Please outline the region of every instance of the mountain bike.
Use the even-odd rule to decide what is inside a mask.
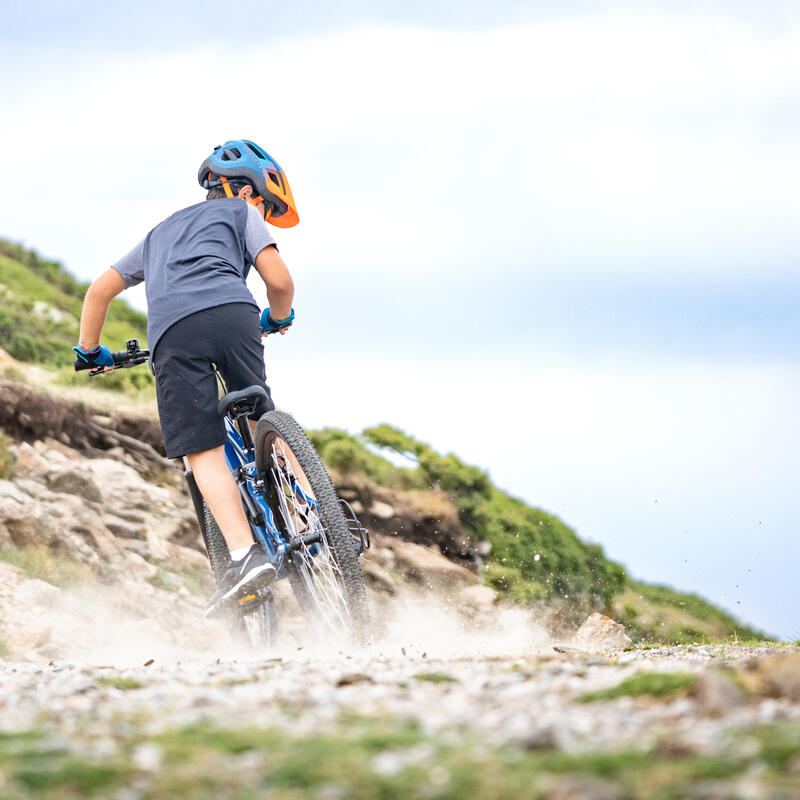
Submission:
[[[338,497],[322,461],[305,433],[290,415],[274,409],[258,419],[254,435],[248,422],[259,401],[266,398],[266,389],[257,385],[224,394],[218,402],[218,413],[224,418],[227,435],[224,454],[239,491],[255,541],[261,543],[277,572],[277,579],[287,579],[308,626],[323,635],[346,636],[358,643],[366,641],[370,631],[370,617],[364,580],[357,558],[370,546],[369,536],[348,503]],[[245,635],[252,645],[259,647],[272,645],[276,635],[278,616],[271,587],[233,598],[226,613],[235,632]],[[230,561],[227,544],[197,485],[193,474],[184,458],[186,480],[214,578],[219,583]],[[127,341],[126,350],[112,353],[115,368],[129,368],[148,361],[149,351],[141,348],[137,339]],[[75,370],[88,370],[91,376],[102,374],[103,368],[95,369],[76,358]]]

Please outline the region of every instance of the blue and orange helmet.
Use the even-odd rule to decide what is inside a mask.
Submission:
[[[253,185],[258,196],[252,202],[264,201],[267,209],[266,218],[273,225],[284,228],[292,227],[298,223],[299,218],[291,190],[284,172],[272,157],[251,140],[229,140],[224,145],[215,147],[211,155],[204,160],[198,172],[198,181],[203,188],[208,189],[221,186],[228,197],[234,197],[228,182],[237,178]]]

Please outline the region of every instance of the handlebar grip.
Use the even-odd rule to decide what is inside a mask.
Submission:
[[[119,351],[113,352],[111,354],[115,367],[121,366],[130,361],[130,354],[126,351]]]
[[[115,368],[124,365],[129,359],[129,355],[126,350],[110,353],[113,360],[113,364]],[[90,364],[80,358],[76,358],[73,362],[75,371],[91,370],[98,369],[98,366]]]
[[[144,363],[148,360],[150,353],[148,349],[138,349],[133,352],[129,350],[114,352],[110,353],[115,368],[126,368],[138,365]],[[103,373],[104,368],[93,365],[86,362],[77,357],[73,362],[75,371],[82,371],[91,370],[90,376]]]

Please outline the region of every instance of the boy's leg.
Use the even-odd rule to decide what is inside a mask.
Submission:
[[[186,458],[201,492],[224,537],[231,555],[237,559],[230,562],[225,572],[218,581],[216,590],[206,606],[206,616],[210,617],[219,613],[242,593],[253,593],[271,583],[278,573],[261,546],[255,544],[250,528],[245,516],[238,488],[228,468],[224,454],[224,445],[213,449],[187,454]]]
[[[217,410],[217,381],[212,366],[216,361],[215,308],[188,315],[168,329],[156,346],[154,357],[158,406],[165,448],[169,458],[186,457],[199,488],[225,539],[229,549],[236,555],[218,581],[217,589],[206,607],[207,617],[218,613],[243,592],[253,593],[275,580],[276,572],[262,546],[255,543],[243,509],[240,494],[224,456],[224,444],[227,437],[224,422]]]
[[[230,551],[253,546],[253,537],[243,509],[239,490],[229,469],[224,454],[224,445],[213,449],[187,454],[186,458],[193,473],[198,486],[208,506],[224,537]]]

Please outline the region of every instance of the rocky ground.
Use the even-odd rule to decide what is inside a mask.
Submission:
[[[800,798],[800,647],[767,643],[635,648],[615,623],[596,614],[579,631],[555,630],[543,611],[504,608],[468,567],[443,558],[438,548],[379,533],[364,563],[377,630],[372,644],[358,651],[343,643],[323,645],[307,632],[285,586],[277,588],[282,634],[275,649],[257,654],[201,615],[211,579],[179,471],[145,451],[118,445],[108,419],[86,417],[106,449],[79,453],[65,437],[11,443],[14,470],[0,488],[0,798],[307,798],[622,798],[627,797]],[[359,498],[362,514],[419,529],[432,522],[406,519],[388,496]]]
[[[488,797],[609,798],[636,797],[790,798],[800,796],[800,653],[797,648],[760,646],[704,646],[589,653],[563,646],[533,644],[509,655],[419,652],[419,644],[381,641],[361,652],[287,649],[266,658],[142,662],[137,665],[0,663],[0,796],[151,798],[170,797],[424,797],[447,798]]]

